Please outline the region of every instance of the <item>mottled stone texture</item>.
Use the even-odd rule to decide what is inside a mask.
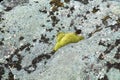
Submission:
[[[0,6],[0,80],[120,80],[120,4],[119,0],[2,0]],[[60,49],[54,53],[53,48],[56,42],[56,36],[58,32],[76,32],[81,28],[81,32],[85,39],[77,43],[73,43],[65,46]]]

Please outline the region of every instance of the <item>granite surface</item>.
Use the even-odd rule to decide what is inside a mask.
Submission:
[[[120,80],[120,0],[4,0],[0,2],[0,80]],[[80,29],[82,30],[82,35],[86,38],[78,43],[73,43],[65,46],[59,49],[58,51],[54,52],[52,50],[56,42],[56,36],[58,32],[74,32]]]

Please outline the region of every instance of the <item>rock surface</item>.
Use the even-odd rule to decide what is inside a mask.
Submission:
[[[56,0],[2,0],[0,6],[0,80],[120,80],[120,4],[119,0],[63,0],[56,2]],[[64,47],[60,48],[57,52],[53,52],[52,50],[56,42],[55,38],[58,32],[74,32],[78,29],[81,29],[85,39],[77,43],[69,44]]]

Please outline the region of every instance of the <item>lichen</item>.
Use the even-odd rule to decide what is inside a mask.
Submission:
[[[119,6],[120,2],[116,0],[71,0],[28,0],[3,0],[6,2],[0,4],[0,79],[3,80],[74,80],[102,80],[106,79],[111,80],[120,80],[119,74],[120,68],[119,69],[120,62],[119,64],[120,56],[119,54],[120,50],[120,23]],[[75,40],[72,36],[70,40],[66,39],[68,42],[64,41],[65,45],[57,51],[53,51],[53,47],[55,46],[57,42],[61,41],[64,37],[66,35],[70,33],[74,33],[80,34],[79,28],[83,31],[80,33],[84,36],[84,40],[78,41],[80,40],[74,41],[78,43],[70,43]],[[55,6],[56,10],[51,10],[50,8]],[[56,35],[58,32],[60,37],[56,39]],[[60,36],[61,32],[66,32]],[[50,4],[51,1],[53,2]]]

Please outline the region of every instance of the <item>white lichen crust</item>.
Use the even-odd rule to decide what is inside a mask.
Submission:
[[[0,7],[0,80],[120,80],[120,2],[116,0],[62,0],[57,3],[53,2],[56,0],[19,0],[14,3],[14,0],[10,0],[10,2],[1,2]],[[52,51],[56,41],[55,36],[56,38],[57,33],[62,32],[68,33],[70,32],[74,32],[79,29],[83,30],[82,31],[82,35],[86,38],[79,42],[70,44],[61,48],[55,52]],[[52,6],[56,6],[54,10],[50,10]],[[59,5],[61,2],[62,6]]]

